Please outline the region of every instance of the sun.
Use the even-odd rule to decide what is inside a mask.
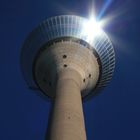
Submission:
[[[94,39],[98,36],[100,36],[103,32],[102,27],[102,25],[103,27],[102,22],[98,21],[98,23],[95,18],[96,17],[91,17],[83,23],[82,34],[86,40],[86,41],[90,42],[94,41]]]

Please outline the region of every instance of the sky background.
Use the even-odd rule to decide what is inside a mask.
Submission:
[[[103,90],[102,94],[84,103],[83,105],[85,116],[85,120],[87,135],[87,140],[140,140],[140,47],[139,43],[140,39],[140,1],[138,0],[70,0],[5,0],[0,0],[0,140],[44,140],[47,129],[48,119],[50,108],[50,103],[42,97],[38,96],[38,93],[29,89],[24,80],[20,70],[19,56],[22,45],[29,32],[43,20],[51,16],[63,14],[73,14],[88,17],[90,11],[95,10],[98,18],[103,19],[108,18],[110,19],[108,23],[104,28],[104,29],[111,39],[114,45],[116,56],[116,66],[114,75],[112,80],[108,87]]]

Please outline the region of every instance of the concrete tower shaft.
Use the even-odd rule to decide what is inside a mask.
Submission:
[[[36,28],[30,34],[27,38],[23,46],[21,53],[21,65],[23,74],[26,81],[29,87],[41,91],[50,98],[54,100],[54,105],[52,119],[50,136],[51,136],[50,140],[86,140],[85,127],[82,106],[82,99],[88,99],[94,95],[98,94],[100,90],[106,86],[110,80],[111,80],[115,65],[115,59],[113,46],[110,40],[103,30],[100,34],[96,34],[96,27],[93,26],[92,31],[95,31],[95,35],[90,37],[93,39],[89,41],[87,34],[83,33],[83,28],[85,27],[83,23],[87,23],[89,20],[78,16],[70,15],[63,15],[50,18],[44,21]]]
[[[51,140],[86,140],[86,137],[84,121],[82,106],[82,101],[81,92],[83,97],[86,95],[86,91],[88,91],[87,93],[94,87],[95,87],[99,77],[99,65],[97,59],[93,53],[89,48],[83,46],[76,42],[70,39],[66,41],[62,40],[53,44],[49,46],[48,45],[44,45],[43,49],[41,49],[36,57],[34,64],[34,76],[37,83],[41,90],[47,95],[54,98],[54,104],[52,120],[51,135]]]
[[[71,69],[66,69],[68,70],[64,70],[59,73],[59,77],[57,82],[56,93],[55,101],[53,111],[52,122],[51,127],[50,140],[86,140],[85,126],[84,121],[81,96],[80,91],[81,76],[76,71]]]

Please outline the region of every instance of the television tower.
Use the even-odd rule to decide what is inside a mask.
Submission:
[[[111,42],[107,35],[102,31],[98,32],[96,27],[93,25],[90,30],[88,34],[84,29],[90,26],[85,27],[84,23],[88,22],[88,20],[84,18],[78,16],[72,15],[62,15],[58,16],[52,17],[44,21],[36,28],[30,33],[25,42],[22,48],[21,53],[21,65],[23,74],[26,81],[29,87],[32,88],[38,89],[54,101],[52,120],[50,132],[50,140],[86,140],[85,126],[84,121],[82,106],[82,100],[85,100],[99,93],[99,91],[111,80],[114,69],[115,63],[114,50]]]

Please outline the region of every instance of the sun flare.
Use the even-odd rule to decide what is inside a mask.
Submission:
[[[92,42],[95,38],[103,33],[102,26],[103,26],[103,22],[98,21],[100,22],[96,21],[97,20],[93,17],[91,17],[91,18],[84,22],[83,25],[82,35],[84,35],[84,36],[88,42]]]

